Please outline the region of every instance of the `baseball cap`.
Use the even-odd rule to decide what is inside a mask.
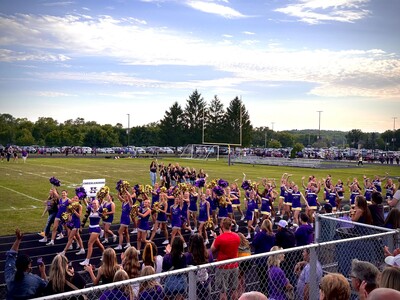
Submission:
[[[286,221],[282,219],[278,222],[278,224],[277,225],[283,228],[286,228],[288,224],[287,221]]]
[[[400,254],[399,254],[395,256],[387,256],[385,259],[385,263],[392,266],[396,267],[400,267]]]
[[[342,211],[350,211],[351,209],[350,205],[346,205],[348,204],[344,205],[342,209],[344,210]]]

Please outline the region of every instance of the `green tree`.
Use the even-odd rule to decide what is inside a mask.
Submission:
[[[358,148],[358,145],[362,143],[364,140],[364,133],[359,129],[353,129],[347,133],[345,137],[350,145],[355,148]]]
[[[40,140],[45,140],[46,142],[47,136],[48,134],[54,131],[58,130],[58,122],[52,118],[48,117],[40,117],[35,123],[33,129],[32,134],[37,141]],[[49,138],[49,140],[54,141],[54,137],[55,133],[52,135],[54,136]]]
[[[206,142],[215,142],[217,143],[223,141],[224,135],[224,113],[225,115],[224,107],[222,103],[216,95],[211,101],[209,107],[206,111],[205,116],[205,136],[204,138]]]
[[[269,142],[269,147],[272,148],[280,148],[282,147],[281,143],[277,140],[274,139]]]
[[[301,152],[304,148],[304,145],[300,143],[295,143],[292,149],[290,156],[291,158],[295,158],[297,157],[297,153]]]
[[[182,108],[176,101],[169,109],[169,111],[165,111],[164,117],[160,123],[160,145],[165,146],[167,145],[176,147],[182,145],[182,137],[184,126],[183,117],[184,117]]]
[[[230,103],[226,111],[225,118],[225,132],[226,142],[229,143],[236,144],[240,143],[240,133],[242,133],[242,146],[247,147],[250,145],[252,138],[252,126],[250,120],[249,114],[241,100],[236,96]],[[240,124],[242,126],[240,129]]]
[[[206,107],[206,103],[200,93],[196,89],[189,97],[186,104],[183,115],[183,119],[185,131],[185,143],[202,143],[203,114]]]
[[[294,139],[295,140],[293,135],[287,132],[279,132],[277,135],[277,139],[279,140],[283,147],[292,147],[294,143]]]
[[[26,128],[23,128],[17,132],[17,136],[16,141],[17,145],[31,145],[35,144],[35,140],[30,130]]]
[[[16,139],[16,131],[17,131],[15,118],[12,115],[8,114],[0,114],[0,144],[2,144],[5,146],[8,144],[14,144]]]

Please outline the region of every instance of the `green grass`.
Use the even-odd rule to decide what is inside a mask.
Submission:
[[[0,163],[0,200],[1,228],[0,235],[8,235],[13,233],[17,226],[25,232],[33,232],[42,231],[48,216],[41,217],[44,208],[43,201],[47,198],[50,187],[49,178],[53,176],[59,179],[62,184],[58,191],[65,189],[69,191],[70,196],[74,195],[74,189],[82,184],[83,179],[105,178],[107,184],[114,195],[116,182],[120,179],[129,181],[132,186],[137,183],[144,184],[150,184],[149,169],[151,159],[146,158],[136,159],[123,158],[118,160],[99,158],[63,158],[57,157],[37,158],[29,157],[25,165],[20,159],[17,163],[7,162]],[[275,178],[278,184],[281,176],[284,172],[293,174],[292,179],[300,185],[302,176],[314,175],[319,178],[325,177],[328,173],[332,175],[334,181],[341,178],[344,182],[349,178],[357,177],[361,181],[363,175],[372,176],[376,174],[382,176],[387,172],[392,175],[398,175],[400,169],[396,166],[378,165],[365,165],[361,168],[329,169],[311,169],[237,164],[228,166],[226,160],[214,161],[187,160],[170,157],[158,160],[165,164],[178,162],[180,165],[193,167],[197,170],[203,167],[211,179],[222,178],[230,182],[237,180],[240,185],[245,172],[248,179],[259,180],[264,177]],[[120,206],[118,202],[116,220],[119,220]]]

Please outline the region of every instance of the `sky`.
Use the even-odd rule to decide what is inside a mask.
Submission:
[[[103,124],[138,126],[161,120],[176,100],[184,109],[188,98],[196,88],[208,104],[216,94],[226,108],[237,95],[242,99],[254,127],[268,126],[276,131],[296,129],[348,130],[359,129],[365,132],[382,132],[400,127],[400,17],[400,1],[390,0],[87,0],[83,1],[1,0],[0,5],[0,113],[7,113],[17,118],[26,118],[34,122],[40,117],[50,117],[60,122],[78,118]]]

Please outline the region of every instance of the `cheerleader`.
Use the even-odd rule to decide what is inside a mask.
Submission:
[[[181,193],[175,199],[174,203],[171,207],[170,209],[171,221],[172,230],[171,235],[171,241],[173,241],[176,235],[180,236],[184,241],[184,239],[181,233],[182,221],[181,217],[182,213],[183,201]],[[184,247],[186,247],[186,243],[184,243]]]
[[[254,231],[253,223],[255,218],[255,210],[257,205],[256,200],[257,202],[256,195],[256,191],[252,190],[249,193],[249,199],[245,201],[246,210],[246,214],[245,218],[247,222],[248,233],[246,237],[248,239],[252,238],[251,237],[251,233],[252,229]]]
[[[360,187],[356,178],[355,177],[353,181],[350,185],[348,180],[348,186],[350,190],[350,202],[351,208],[355,209],[355,200],[358,195],[360,195],[361,187]]]
[[[189,198],[189,206],[188,211],[189,209],[188,217],[192,216],[194,225],[194,229],[190,231],[193,235],[196,231],[197,233],[197,209],[198,211],[197,204],[198,195],[200,195],[195,191],[195,187],[193,185],[190,189]],[[190,219],[188,219],[189,228],[190,226]]]
[[[240,190],[236,182],[233,182],[231,185],[231,194],[234,196],[232,200],[232,206],[234,210],[236,208],[239,213],[240,213],[241,217],[241,219],[239,220],[243,221],[245,217],[243,212],[241,209],[240,196]]]
[[[327,193],[325,201],[331,205],[332,207],[332,211],[335,212],[337,211],[337,205],[339,198],[338,192],[336,191],[335,187],[331,184],[325,188]]]
[[[227,205],[229,204],[226,202],[230,200],[228,199],[223,202],[221,198],[224,197],[226,198],[226,196],[225,195],[218,197],[216,195],[216,199],[218,208],[218,213],[217,215],[220,226],[222,229],[222,223],[224,219],[228,217],[228,212]]]
[[[104,227],[104,239],[102,243],[105,244],[109,243],[108,237],[110,234],[113,238],[113,242],[114,244],[117,240],[117,235],[116,235],[112,232],[110,228],[113,221],[114,216],[115,212],[115,204],[111,195],[107,194],[105,198],[104,198],[101,206],[103,211],[102,216],[103,223]]]
[[[387,172],[385,177],[380,177],[377,175],[375,175],[373,181],[372,179],[372,183],[375,188],[377,192],[382,193],[382,181],[385,181],[387,178],[388,173]]]
[[[206,188],[206,199],[208,203],[209,201],[209,211],[212,217],[212,219],[214,224],[214,228],[215,230],[215,226],[218,224],[217,219],[217,202],[215,198],[213,197],[212,190],[208,188],[207,190]]]
[[[54,241],[56,236],[57,230],[58,227],[60,223],[63,224],[62,218],[61,218],[64,213],[66,213],[68,205],[70,204],[70,199],[66,196],[68,196],[68,192],[64,189],[61,194],[61,199],[59,199],[58,210],[57,215],[56,215],[53,227],[52,232],[51,240],[45,245],[54,245]],[[60,239],[64,237],[62,233],[62,231],[56,239]]]
[[[159,196],[160,191],[159,188],[159,184],[156,182],[154,186],[154,190],[153,188],[150,193],[151,195],[152,200],[151,203],[151,207],[153,208],[155,203],[159,202],[160,194]],[[154,210],[152,210],[151,216],[152,220],[152,224],[156,223],[157,212]],[[154,225],[153,226],[152,230],[154,229]]]
[[[305,203],[306,203],[308,209],[308,207],[307,202],[304,196],[299,190],[298,186],[296,184],[293,186],[292,195],[292,206],[294,221],[295,224],[300,225],[299,220],[299,215],[302,209],[301,200],[302,198]]]
[[[310,220],[310,222],[311,224],[314,220],[314,213],[317,209],[319,205],[318,200],[318,188],[316,184],[311,184],[309,190],[308,189],[305,197],[306,199],[306,213],[308,216]]]
[[[190,200],[190,194],[187,190],[183,193],[183,197],[181,199],[183,204],[182,205],[181,215],[182,219],[182,226],[183,230],[192,232],[192,230],[190,226],[189,213],[189,209],[188,211]]]
[[[149,219],[151,212],[150,203],[151,202],[147,199],[142,202],[143,206],[139,209],[138,213],[139,221],[138,226],[137,245],[137,249],[140,254],[141,244],[141,243],[146,241],[147,233],[150,229],[149,223]]]
[[[227,207],[228,217],[232,220],[232,224],[235,225],[235,232],[238,232],[239,230],[239,226],[236,221],[234,216],[233,207],[233,202],[231,201],[236,201],[236,203],[238,199],[237,194],[236,192],[232,192],[232,191],[229,186],[228,188],[227,186],[226,190],[227,204],[228,202]]]
[[[374,186],[370,179],[368,178],[364,175],[364,196],[366,200],[368,205],[372,204],[372,193],[377,191]]]
[[[124,194],[118,193],[118,198],[122,203],[122,208],[120,222],[120,226],[118,232],[119,238],[119,242],[118,246],[113,249],[118,250],[122,250],[122,246],[124,234],[125,234],[126,240],[126,246],[123,248],[127,248],[131,246],[130,243],[130,238],[128,228],[130,224],[130,220],[131,216],[130,217],[132,207],[133,205],[132,200],[132,196],[129,192],[125,190]]]
[[[210,203],[207,201],[206,196],[203,192],[199,197],[200,201],[199,206],[199,234],[203,236],[205,245],[209,244],[209,242],[208,237],[206,232],[205,223],[209,220],[210,216]]]
[[[337,182],[336,186],[335,184],[335,189],[338,195],[337,204],[338,211],[339,210],[341,210],[341,204],[344,199],[344,190],[343,181],[339,179]]]
[[[162,231],[164,232],[165,240],[162,244],[165,245],[169,243],[168,236],[168,232],[166,224],[167,220],[167,216],[166,214],[168,206],[167,201],[167,194],[165,193],[160,193],[160,199],[158,207],[158,210],[156,211],[157,215],[156,222],[151,235],[150,240],[151,242],[154,238],[156,233],[158,233],[158,234]]]
[[[388,178],[385,186],[386,194],[386,200],[392,200],[393,198],[394,193],[396,189],[396,185],[394,184],[392,179],[390,178]]]
[[[38,241],[41,242],[47,243],[47,239],[50,233],[50,229],[52,224],[54,224],[55,218],[57,214],[58,210],[59,195],[57,189],[55,188],[51,188],[49,192],[49,194],[48,199],[44,202],[45,206],[45,208],[42,214],[42,218],[44,216],[47,211],[48,213],[48,217],[46,225],[43,232],[44,235],[41,233],[38,234],[44,237]],[[60,234],[61,230],[61,226],[58,226],[57,230]]]
[[[284,209],[283,218],[286,214],[288,217],[288,221],[291,217],[292,199],[292,189],[293,183],[291,183],[287,182],[284,186],[285,190],[284,191]]]
[[[80,265],[85,266],[89,265],[89,262],[92,255],[93,249],[93,245],[96,243],[99,248],[103,253],[104,251],[104,247],[101,242],[100,243],[99,237],[101,230],[99,223],[100,223],[102,212],[102,210],[100,209],[98,200],[93,200],[91,204],[91,211],[89,217],[89,231],[90,235],[88,243],[88,247],[86,259],[82,262],[81,261]]]
[[[174,193],[175,187],[171,185],[169,189],[167,191],[167,218],[168,218],[170,223],[166,225],[168,226],[166,227],[172,228],[171,221],[170,207],[171,208],[173,204],[174,206],[175,198]]]
[[[282,210],[283,210],[283,205],[285,197],[286,186],[288,182],[288,180],[290,176],[288,173],[284,173],[281,178],[280,187],[280,192],[278,206],[278,210],[277,214],[280,215]]]
[[[263,192],[259,195],[261,199],[261,205],[260,210],[262,217],[262,221],[270,217],[273,212],[273,200],[276,196],[276,192],[272,189],[270,184],[266,184]]]
[[[72,249],[72,243],[75,238],[78,244],[77,249],[80,248],[80,250],[75,254],[78,255],[86,254],[83,244],[79,231],[81,227],[81,222],[82,206],[79,202],[79,198],[76,196],[71,199],[71,204],[72,208],[70,210],[71,215],[70,218],[71,228],[69,232],[68,239],[68,241],[64,249],[60,254],[64,255],[65,257],[65,254],[68,249]]]

